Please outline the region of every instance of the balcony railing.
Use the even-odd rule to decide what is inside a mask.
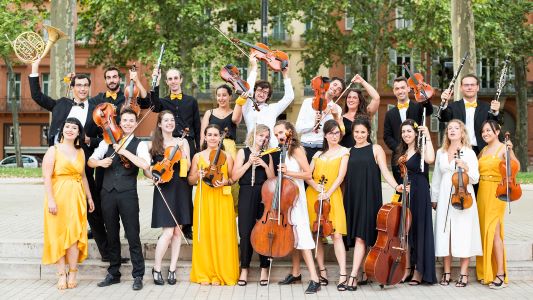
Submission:
[[[38,112],[48,112],[45,109],[40,107],[33,99],[29,98],[23,98],[18,101],[17,100],[18,111],[19,113]],[[0,98],[0,112],[4,113],[13,111],[11,109],[11,101],[7,101],[7,97],[2,97],[4,98]]]

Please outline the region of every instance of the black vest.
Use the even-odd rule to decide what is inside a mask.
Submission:
[[[137,189],[137,177],[139,168],[131,162],[131,168],[127,169],[121,164],[120,156],[118,154],[113,157],[112,164],[107,168],[105,170],[104,174],[103,187],[106,191],[110,192],[114,189],[118,192],[122,192]],[[133,138],[125,149],[135,154],[138,146],[141,141],[138,138],[134,137]],[[105,157],[109,157],[113,154],[114,150],[112,146],[110,145],[106,154]]]

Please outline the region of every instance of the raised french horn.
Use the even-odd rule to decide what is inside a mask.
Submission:
[[[48,41],[45,43],[42,37],[36,33],[31,31],[24,32],[17,36],[17,37],[14,41],[10,41],[17,57],[24,63],[31,63],[46,56],[53,45],[59,40],[67,37],[67,35],[60,30],[52,26],[44,25],[48,34]]]

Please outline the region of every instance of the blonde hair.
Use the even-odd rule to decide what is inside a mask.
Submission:
[[[448,127],[451,123],[455,123],[459,124],[460,129],[461,133],[461,143],[464,147],[471,148],[469,137],[467,133],[465,125],[461,120],[457,119],[453,119],[449,121],[447,126],[446,127],[443,138],[441,150],[442,149],[445,151],[447,151],[451,143],[451,142],[448,137]]]
[[[256,129],[252,128],[246,139],[245,143],[247,147],[253,148],[254,146],[254,133],[257,134],[264,133],[262,132],[268,131],[269,133],[269,141],[270,139],[270,135],[271,133],[269,127],[265,125],[261,124],[256,124]]]

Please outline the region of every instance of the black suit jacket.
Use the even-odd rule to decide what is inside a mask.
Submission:
[[[155,87],[155,91],[151,91],[151,101],[154,108],[153,112],[160,112],[164,110],[169,110],[174,114],[176,122],[176,127],[173,134],[175,136],[180,136],[183,129],[188,127],[190,140],[194,140],[195,146],[191,144],[191,154],[196,153],[200,146],[200,135],[201,125],[198,102],[194,97],[183,94],[182,100],[171,100],[169,96],[164,98],[159,98],[159,87]]]
[[[481,138],[481,127],[484,121],[492,119],[493,120],[498,121],[498,116],[494,116],[490,111],[490,106],[488,103],[478,100],[474,115],[474,127],[477,144],[478,149],[480,150],[486,145],[485,141]],[[448,122],[453,119],[458,119],[465,123],[466,123],[466,112],[464,99],[452,102],[448,105],[446,109],[442,110],[440,118],[440,122]]]
[[[120,118],[120,111],[126,100],[125,96],[122,90],[117,91],[117,97],[114,101],[112,97],[106,97],[106,92],[102,92],[95,96],[89,100],[96,106],[102,103],[110,103],[115,105],[117,114],[116,119],[116,123],[119,124]],[[150,97],[148,96],[145,98],[138,97],[137,101],[141,109],[145,109],[149,108],[151,104]]]
[[[400,135],[401,131],[400,127],[402,123],[399,111],[396,105],[395,107],[386,112],[384,123],[384,140],[388,148],[395,153],[396,149],[399,145],[401,136]],[[429,100],[422,104],[410,100],[409,106],[406,113],[406,119],[412,119],[419,124],[422,124],[423,107],[427,108],[426,109],[426,116],[430,116],[433,112],[433,107]]]

